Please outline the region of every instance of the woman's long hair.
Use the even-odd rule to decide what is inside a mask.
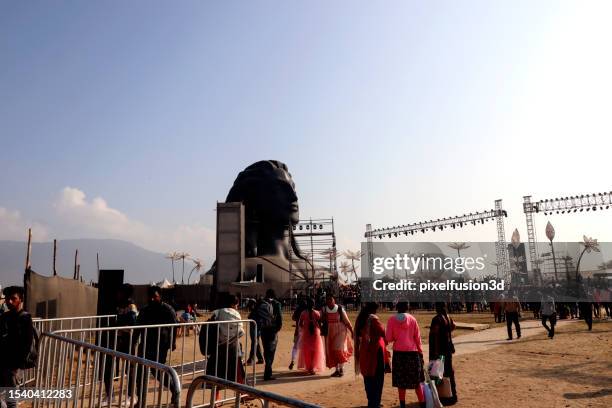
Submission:
[[[365,327],[367,323],[368,319],[370,315],[375,314],[378,308],[378,304],[373,302],[368,302],[363,304],[355,323],[354,335],[355,351],[354,355],[355,359],[355,374],[358,376],[360,373],[360,342],[361,332]]]
[[[378,304],[374,302],[366,302],[362,307],[356,320],[354,333],[356,338],[360,336],[361,330],[365,327],[368,318],[371,314],[375,314],[378,308]]]
[[[313,316],[312,314],[314,306],[314,302],[312,298],[308,298],[306,302],[306,310],[308,311],[309,317],[309,328],[308,328],[311,335],[315,335],[315,324],[313,320]]]

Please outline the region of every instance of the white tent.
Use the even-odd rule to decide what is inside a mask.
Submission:
[[[172,286],[175,286],[166,279],[164,279],[159,285],[162,289],[174,287]]]

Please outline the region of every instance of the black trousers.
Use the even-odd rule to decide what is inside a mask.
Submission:
[[[111,387],[114,376],[119,373],[120,365],[120,361],[115,359],[114,366],[114,373],[113,370],[113,357],[107,356],[104,361],[99,364],[104,364],[104,381],[106,394],[110,399]],[[132,350],[130,350],[129,337],[127,338],[119,338],[117,344],[117,351],[128,354],[134,354],[135,346],[132,344]],[[133,372],[127,372],[127,394],[129,395],[132,389],[134,378]],[[127,371],[128,370],[127,361],[123,369]]]
[[[517,337],[521,337],[521,330],[519,320],[518,312],[506,312],[506,320],[507,326],[508,338],[512,339],[513,338],[512,329],[512,324],[514,323],[517,335]]]
[[[263,352],[265,363],[264,375],[264,379],[269,379],[272,375],[272,367],[274,360],[278,341],[278,337],[276,329],[262,329],[261,336],[263,348]]]
[[[592,330],[593,318],[593,312],[592,303],[588,302],[580,302],[579,305],[581,318],[583,318],[588,326],[588,330]]]
[[[550,338],[554,338],[554,331],[556,323],[556,314],[554,313],[551,315],[542,315],[541,320],[542,324],[547,331]],[[550,329],[548,326],[546,321],[550,321]]]
[[[376,371],[374,376],[364,376],[364,385],[368,401],[368,408],[379,408],[381,400],[384,383],[384,359],[382,354],[382,350],[379,350],[377,361]]]

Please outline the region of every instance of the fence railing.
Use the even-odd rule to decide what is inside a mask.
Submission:
[[[98,316],[82,316],[58,318],[52,318],[44,319],[34,318],[33,321],[34,326],[40,333],[51,332],[66,329],[77,329],[94,328],[106,326],[109,326],[116,316],[117,315],[100,315]]]
[[[256,372],[255,359],[253,358],[249,365],[245,365],[246,355],[252,349],[251,334],[256,338],[257,328],[254,320],[240,320],[201,322],[149,325],[62,330],[57,331],[53,334],[88,343],[122,353],[129,354],[167,365],[175,370],[182,383],[187,383],[202,373],[255,386],[256,382]]]
[[[213,407],[220,402],[217,391],[221,389],[232,391],[235,395],[234,400],[234,407],[241,407],[244,401],[259,400],[264,408],[271,407],[270,403],[274,403],[278,405],[297,408],[320,408],[319,406],[304,402],[299,400],[258,389],[246,385],[207,375],[202,375],[193,380],[188,390],[185,406],[185,408],[196,408]],[[196,403],[201,400],[201,404]],[[197,398],[201,395],[201,399]]]
[[[151,399],[155,407],[180,407],[181,383],[175,370],[165,365],[128,354],[108,349],[53,333],[42,333],[39,351],[38,368],[36,374],[35,389],[69,390],[69,394],[65,394],[62,400],[40,399],[34,398],[34,408],[49,407],[52,403],[54,408],[56,404],[82,408],[107,407],[114,405],[123,406],[132,408],[136,405],[146,407]]]
[[[98,316],[83,316],[59,318],[49,318],[47,319],[33,318],[33,325],[37,330],[39,334],[53,332],[57,330],[68,329],[77,329],[81,330],[87,328],[97,328],[103,326],[108,326],[112,320],[117,316],[115,315],[102,315]],[[21,381],[25,385],[31,384],[35,379],[36,369],[34,368],[23,370]]]

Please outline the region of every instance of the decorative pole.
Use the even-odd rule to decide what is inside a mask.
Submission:
[[[554,228],[550,222],[550,220],[547,224],[546,229],[546,235],[550,242],[553,260],[554,269],[555,275],[555,282],[558,283],[558,277],[556,261],[554,249],[553,240],[555,236],[555,232]]]
[[[56,264],[57,250],[57,241],[58,240],[54,239],[53,244],[53,276],[57,276]]]

